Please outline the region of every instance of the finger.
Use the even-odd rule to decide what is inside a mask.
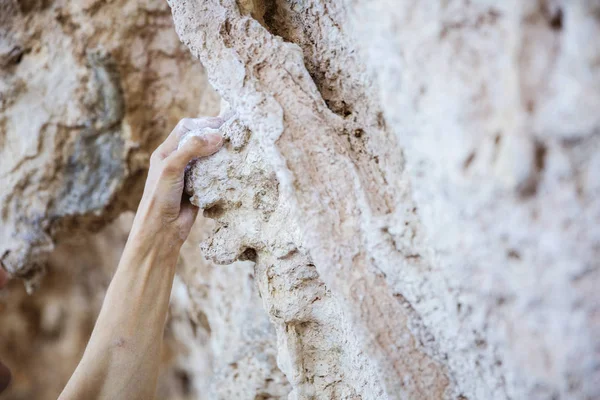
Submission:
[[[178,149],[173,152],[165,159],[164,168],[164,174],[174,177],[180,178],[183,174],[188,163],[195,158],[207,156],[213,154],[219,150],[223,143],[223,138],[218,134],[213,133],[200,136],[192,136]]]
[[[177,149],[180,140],[188,131],[206,128],[218,129],[222,125],[224,120],[219,117],[209,117],[207,118],[185,118],[179,121],[179,122],[162,144],[157,148],[155,152],[161,160],[164,159]]]
[[[186,236],[194,223],[197,217],[199,210],[199,208],[191,204],[188,199],[183,199],[181,205],[179,219],[182,228],[185,232]]]

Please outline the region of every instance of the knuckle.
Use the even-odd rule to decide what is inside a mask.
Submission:
[[[176,165],[175,166],[173,162],[167,162],[162,165],[160,173],[161,178],[162,177],[171,177],[177,174],[178,173],[178,169]]]
[[[171,206],[167,205],[163,205],[163,207],[161,211],[162,212],[163,224],[165,226],[169,226],[173,227],[173,225],[176,225],[178,217],[178,211]]]
[[[155,165],[161,161],[161,158],[159,150],[157,148],[150,156],[150,164],[151,166]]]
[[[183,118],[179,121],[178,125],[183,126],[188,126],[193,120],[192,118],[186,117],[187,118]]]
[[[189,130],[193,121],[191,118],[182,118],[177,124],[175,128],[175,129],[179,135],[180,134],[184,133]]]

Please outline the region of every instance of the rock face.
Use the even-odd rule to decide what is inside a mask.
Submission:
[[[182,117],[197,114],[201,106],[205,112],[212,110],[203,103],[218,104],[218,96],[211,95],[201,66],[187,53],[174,32],[168,7],[164,2],[123,0],[106,3],[95,1],[26,1],[6,0],[0,6],[0,175],[0,262],[10,273],[27,279],[31,287],[61,235],[70,236],[79,229],[96,229],[125,210],[135,208],[148,162],[148,154],[162,137]]]
[[[170,2],[179,37],[204,64],[211,83],[236,113],[221,130],[232,142],[213,157],[195,162],[188,176],[188,191],[218,227],[203,246],[205,254],[218,263],[252,259],[262,301],[277,332],[278,364],[292,386],[290,399],[411,398],[493,399],[516,398],[600,398],[600,298],[594,289],[600,284],[600,113],[600,46],[591,39],[600,35],[600,8],[592,1],[491,2],[479,1],[398,2],[390,0],[304,1],[208,0]]]
[[[182,117],[217,114],[220,97],[209,87],[203,67],[192,57],[176,35],[168,5],[162,1],[9,1],[0,3],[0,262],[13,276],[23,278],[32,290],[44,269],[49,270],[39,290],[28,297],[18,279],[0,293],[0,358],[13,371],[13,383],[2,399],[56,399],[77,365],[89,338],[111,276],[121,254],[133,218],[123,211],[135,208],[141,194],[150,153]],[[219,270],[198,256],[197,246],[207,221],[200,221],[182,253],[180,272],[183,278],[176,281],[163,354],[163,366],[156,399],[181,400],[227,398],[285,398],[290,389],[286,379],[277,366],[275,332],[260,304],[251,263],[237,263]]]
[[[56,399],[82,353],[132,220],[129,213],[97,234],[92,233],[138,203],[150,152],[180,118],[218,113],[219,96],[210,89],[208,80],[229,106],[221,111],[227,121],[219,131],[229,140],[219,153],[191,164],[185,188],[212,223],[201,219],[184,248],[173,293],[158,399],[600,399],[600,125],[600,7],[592,0],[487,1],[307,0],[188,0],[42,1],[4,0],[0,8],[0,263],[32,288],[47,264],[49,273],[42,289],[28,298],[16,281],[0,295],[0,356],[16,373],[7,399]]]
[[[256,276],[251,262],[237,262],[224,268],[218,268],[198,257],[198,247],[201,240],[206,237],[207,228],[211,228],[210,221],[200,218],[183,248],[178,278],[173,291],[168,336],[178,346],[173,346],[177,368],[188,376],[190,399],[286,399],[290,389],[287,379],[279,369],[276,362],[277,351],[275,331],[262,307],[256,287]]]

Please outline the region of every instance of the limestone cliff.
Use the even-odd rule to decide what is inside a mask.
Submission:
[[[0,355],[17,373],[8,398],[55,398],[81,353],[131,222],[130,213],[108,222],[137,205],[150,152],[181,117],[218,113],[219,97],[225,100],[224,148],[213,156],[193,162],[186,175],[186,191],[205,212],[183,250],[173,294],[158,399],[600,399],[600,135],[600,7],[595,0],[490,1],[444,0],[211,0],[9,1],[0,4],[0,259],[4,267],[33,287],[45,266],[50,271],[40,291],[28,298],[16,280],[0,297]]]
[[[251,258],[263,301],[278,334],[279,365],[293,387],[290,398],[472,398],[597,398],[600,394],[598,293],[600,234],[600,134],[600,46],[593,38],[600,34],[599,7],[592,1],[489,2],[435,1],[429,2],[361,1],[170,1],[178,34],[205,66],[210,81],[237,114],[222,130],[234,139],[240,126],[251,131],[244,147],[232,144],[213,157],[196,163],[188,181],[194,200],[219,226],[204,246],[206,254],[219,263]]]

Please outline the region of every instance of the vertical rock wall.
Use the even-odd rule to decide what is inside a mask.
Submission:
[[[263,303],[278,333],[278,364],[293,387],[290,398],[501,398],[595,398],[600,396],[600,299],[594,288],[599,285],[600,213],[599,143],[600,47],[593,39],[600,31],[599,7],[592,1],[489,2],[437,1],[429,2],[361,1],[170,1],[179,37],[204,64],[210,81],[236,113],[221,131],[232,141],[218,154],[195,165],[187,182],[194,201],[219,224],[203,251],[219,264],[239,259],[252,259]]]
[[[286,399],[290,390],[288,381],[278,367],[276,361],[277,352],[275,331],[261,305],[259,294],[256,289],[256,277],[251,262],[237,262],[225,268],[220,268],[198,257],[198,247],[201,240],[206,237],[207,228],[211,227],[210,221],[200,217],[182,251],[181,262],[172,297],[169,337],[177,344],[175,354],[177,367],[186,374],[190,383],[190,398],[199,400],[210,399]]]
[[[591,399],[600,398],[600,228],[600,63],[600,7],[593,0],[487,1],[303,0],[184,0],[167,3],[160,1],[8,1],[0,3],[0,258],[3,267],[33,285],[46,264],[51,269],[42,291],[29,298],[15,285],[0,295],[0,356],[17,373],[8,398],[53,398],[65,383],[84,346],[129,226],[126,218],[94,237],[79,232],[96,230],[135,205],[140,194],[149,153],[180,117],[217,113],[218,95],[212,92],[205,78],[231,106],[222,133],[230,140],[220,152],[191,166],[186,189],[215,226],[202,219],[184,249],[173,294],[159,398],[184,399]],[[173,19],[180,39],[203,64],[192,58],[174,32]]]

